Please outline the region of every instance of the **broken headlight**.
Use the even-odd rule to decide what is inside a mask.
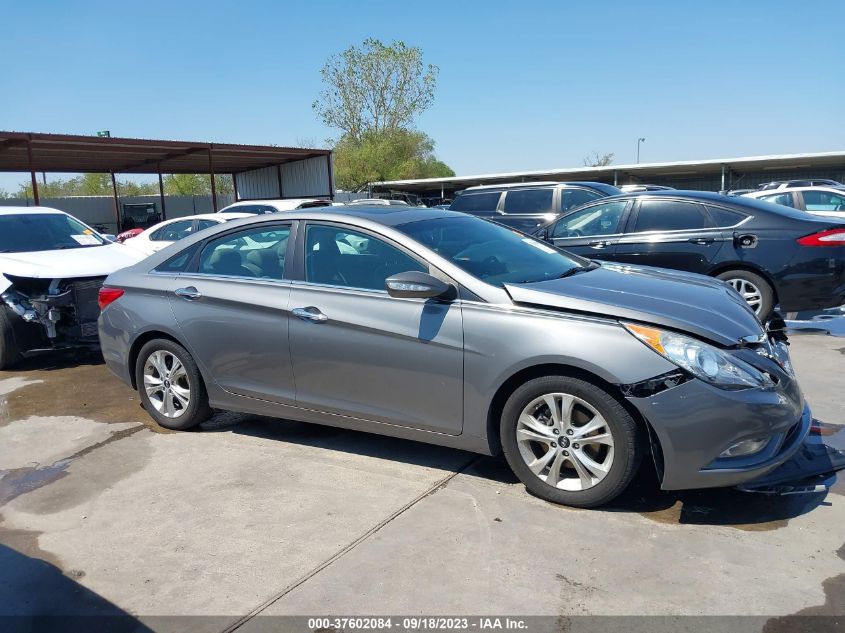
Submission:
[[[770,377],[747,363],[715,347],[696,339],[672,332],[630,323],[623,323],[624,327],[639,340],[671,362],[704,381],[723,389],[765,388],[772,386],[773,382]]]

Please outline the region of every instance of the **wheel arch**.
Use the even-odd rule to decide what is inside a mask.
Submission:
[[[166,332],[158,330],[152,330],[140,334],[133,342],[130,348],[127,362],[132,388],[137,390],[136,365],[138,356],[143,346],[150,341],[156,339],[165,339],[184,347],[184,344],[172,335]]]
[[[502,452],[500,436],[501,414],[508,399],[519,386],[532,379],[547,376],[564,376],[577,378],[598,386],[616,399],[635,421],[642,434],[643,441],[647,443],[660,479],[662,480],[664,458],[663,451],[658,435],[641,413],[623,395],[620,386],[612,383],[594,373],[579,367],[562,363],[543,363],[521,369],[510,376],[501,384],[492,398],[487,417],[487,436],[491,454],[496,455]]]
[[[772,276],[765,270],[758,266],[749,262],[728,262],[721,263],[716,267],[710,270],[707,274],[712,277],[716,277],[721,274],[726,272],[735,270],[751,272],[761,277],[767,282],[773,293],[773,306],[779,304],[779,299],[777,287],[773,280]]]

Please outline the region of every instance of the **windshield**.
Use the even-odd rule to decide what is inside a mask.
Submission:
[[[0,215],[0,251],[5,253],[42,251],[100,246],[105,243],[104,239],[82,223],[67,215],[61,214],[32,213],[23,214]]]
[[[470,274],[492,285],[536,282],[565,276],[575,269],[583,268],[588,265],[589,261],[565,253],[546,243],[495,223],[473,217],[450,217],[407,223],[396,226],[398,230],[433,250]]]

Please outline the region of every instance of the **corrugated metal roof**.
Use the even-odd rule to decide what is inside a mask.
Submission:
[[[211,154],[214,173],[234,173],[321,156],[329,156],[331,151],[326,149],[298,148],[220,143],[33,133],[0,131],[0,171],[11,172],[57,172],[90,173],[115,171],[121,173],[156,173],[160,170],[166,173],[210,173],[209,153]]]
[[[813,167],[845,166],[845,151],[830,152],[752,156],[698,160],[614,165],[599,167],[584,166],[556,169],[507,172],[438,178],[385,181],[371,184],[377,187],[411,190],[416,189],[430,189],[443,184],[465,186],[503,182],[512,182],[522,180],[606,180],[615,173],[636,175],[642,182],[651,176],[664,176],[690,174],[707,174],[721,172],[722,166],[752,170],[778,170]]]

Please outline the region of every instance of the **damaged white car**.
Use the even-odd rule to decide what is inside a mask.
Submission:
[[[0,207],[0,370],[9,367],[24,356],[42,351],[76,347],[97,347],[98,291],[107,275],[144,258],[143,254],[110,241],[83,223],[59,210],[43,207]]]

